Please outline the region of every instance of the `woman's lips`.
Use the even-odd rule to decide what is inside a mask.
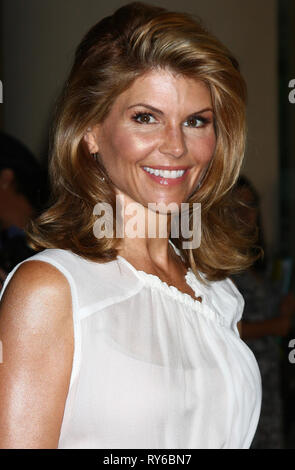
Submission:
[[[159,170],[163,171],[167,170],[171,172],[174,171],[184,171],[184,174],[182,176],[170,177],[166,177],[162,175],[156,175],[149,172],[145,169],[146,167],[142,167],[142,168],[146,175],[150,177],[151,179],[159,184],[167,186],[173,186],[179,184],[184,181],[187,176],[189,171],[189,167],[172,167],[162,166],[159,166],[155,167],[147,167],[149,168],[153,170]]]

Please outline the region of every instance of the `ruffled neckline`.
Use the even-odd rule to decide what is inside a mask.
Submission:
[[[155,289],[171,297],[176,301],[184,305],[190,309],[196,311],[212,321],[217,321],[221,326],[225,326],[226,324],[225,318],[218,313],[215,309],[213,310],[208,306],[206,286],[201,285],[197,279],[191,268],[188,268],[185,278],[187,284],[191,287],[194,292],[196,297],[202,297],[202,302],[195,299],[188,294],[181,291],[174,286],[168,284],[160,279],[157,275],[151,274],[141,270],[138,270],[128,261],[123,257],[117,254],[117,258],[129,267],[143,284]]]
[[[204,301],[203,296],[204,298],[203,292],[197,292],[199,291],[195,276],[190,267],[185,276],[186,283],[191,287],[196,297],[202,297],[202,302],[194,298],[187,293],[183,292],[174,286],[169,284],[162,280],[156,275],[147,273],[144,271],[136,270],[139,276],[147,283],[152,287],[157,288],[168,295],[172,296],[176,300],[178,300],[188,306],[195,307],[195,305],[202,305],[203,301]]]
[[[203,289],[201,289],[196,277],[191,268],[189,267],[185,275],[185,280],[188,286],[192,289],[194,293],[196,298],[201,297],[201,301],[193,298],[192,296],[178,289],[178,288],[163,281],[156,275],[148,273],[142,270],[137,269],[122,256],[118,255],[118,258],[120,258],[131,267],[132,270],[144,281],[152,287],[157,288],[163,292],[171,296],[175,299],[183,303],[188,306],[195,308],[195,306],[202,306],[206,299],[205,298],[206,296]],[[183,260],[182,255],[180,251],[173,243],[169,238],[169,243],[173,248],[176,254]]]
[[[132,264],[123,257],[119,255],[116,256],[122,260],[128,265],[137,276],[139,278],[144,282],[153,288],[157,289],[168,295],[178,301],[192,308],[203,308],[203,305],[206,301],[206,295],[204,292],[205,289],[200,288],[200,284],[197,279],[191,268],[189,267],[184,277],[187,284],[193,291],[196,298],[195,300],[191,295],[180,290],[176,287],[167,283],[161,279],[156,275],[145,272],[145,271],[136,269]],[[183,259],[181,253],[169,239],[169,241],[175,252],[179,257]],[[202,300],[197,300],[197,297],[201,297]]]

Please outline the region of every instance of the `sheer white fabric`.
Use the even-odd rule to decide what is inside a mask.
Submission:
[[[236,326],[242,315],[244,300],[230,279],[212,282],[205,286],[198,281],[190,269],[185,279],[197,296],[202,296],[202,303],[163,282],[157,277],[137,270],[122,257],[104,264],[88,261],[66,250],[47,249],[29,259],[50,263],[63,273],[71,287],[73,310],[75,345],[71,378],[58,448],[141,448],[146,449],[249,448],[258,423],[261,401],[261,383],[259,370],[253,354],[240,337]],[[2,293],[15,271],[17,266],[7,278]]]

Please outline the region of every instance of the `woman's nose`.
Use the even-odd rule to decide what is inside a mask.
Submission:
[[[179,127],[169,126],[164,130],[162,140],[159,149],[161,153],[173,156],[173,157],[178,158],[182,157],[186,152],[186,145],[184,135],[182,129]]]

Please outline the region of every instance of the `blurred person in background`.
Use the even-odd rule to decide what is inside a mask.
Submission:
[[[242,324],[242,338],[253,352],[258,362],[262,378],[262,404],[260,420],[251,448],[255,449],[279,449],[284,448],[283,417],[283,406],[281,392],[280,345],[278,338],[288,335],[292,321],[292,317],[295,311],[295,296],[291,293],[283,295],[280,289],[271,279],[269,272],[269,261],[266,254],[260,210],[260,198],[257,191],[249,180],[244,176],[240,176],[233,193],[241,202],[239,213],[241,223],[247,225],[249,232],[257,231],[257,245],[264,251],[264,256],[259,258],[250,269],[232,277],[244,298],[245,302]]]
[[[38,214],[47,201],[48,194],[47,179],[46,172],[36,160],[32,153],[18,140],[11,136],[1,132],[0,135],[0,289],[8,273],[12,268],[25,259],[34,254],[34,252],[27,244],[25,233],[25,229],[28,222],[31,218]]]

